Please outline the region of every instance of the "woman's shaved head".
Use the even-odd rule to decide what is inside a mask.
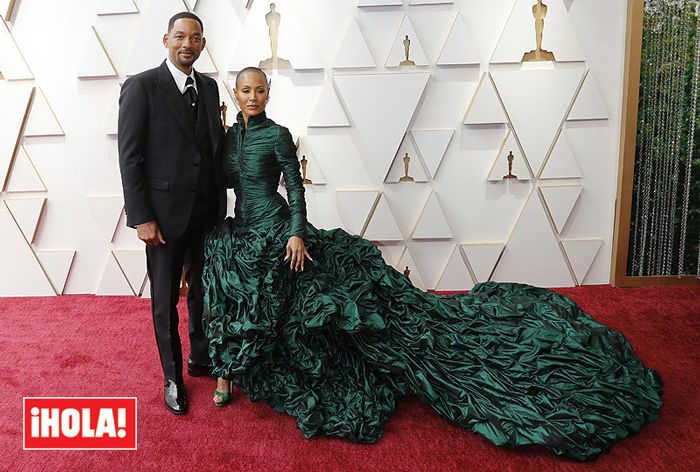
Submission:
[[[238,88],[240,80],[244,75],[249,74],[258,74],[263,80],[266,85],[268,84],[268,79],[266,73],[261,69],[257,67],[251,67],[247,67],[243,69],[237,74],[235,84],[236,88]]]

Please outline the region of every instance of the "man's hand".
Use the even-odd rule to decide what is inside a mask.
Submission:
[[[137,234],[138,238],[145,242],[148,246],[157,246],[166,243],[156,221],[149,221],[149,222],[137,225],[136,224]]]
[[[289,268],[295,271],[304,270],[304,262],[307,257],[311,261],[313,260],[305,247],[303,238],[297,236],[293,236],[289,238],[286,248],[284,261],[291,259]]]

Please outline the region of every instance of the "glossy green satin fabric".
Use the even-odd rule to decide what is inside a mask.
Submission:
[[[207,330],[215,375],[232,379],[254,401],[267,401],[275,410],[291,414],[306,438],[321,433],[369,443],[377,441],[398,397],[414,393],[448,420],[461,425],[499,445],[512,447],[539,443],[556,454],[582,460],[593,459],[620,439],[637,432],[645,423],[657,419],[662,402],[661,378],[641,363],[624,336],[594,321],[568,298],[545,289],[519,284],[489,282],[478,284],[469,295],[439,296],[417,290],[403,275],[385,264],[380,252],[371,242],[337,229],[326,231],[305,223],[303,186],[290,132],[259,115],[245,131],[240,122],[228,131],[228,178],[236,193],[236,217],[222,222],[207,239],[204,277]],[[286,241],[291,234],[303,235],[313,259],[304,272],[293,273],[283,260]],[[283,172],[290,205],[275,193]]]

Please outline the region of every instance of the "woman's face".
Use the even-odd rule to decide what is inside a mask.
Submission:
[[[269,92],[268,84],[260,74],[253,72],[247,72],[237,78],[235,94],[240,109],[245,116],[255,116],[263,112],[267,103]]]

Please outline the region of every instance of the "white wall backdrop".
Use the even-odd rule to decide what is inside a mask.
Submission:
[[[299,153],[308,159],[307,203],[310,221],[317,227],[343,227],[377,242],[388,262],[401,270],[408,265],[415,286],[445,290],[468,289],[481,280],[517,281],[546,286],[607,283],[609,279],[621,108],[626,1],[548,0],[542,48],[554,52],[557,62],[520,63],[524,53],[536,48],[532,0],[385,0],[276,0],[281,18],[279,56],[291,61],[292,69],[273,71],[269,117],[289,127],[299,139]],[[194,68],[219,80],[222,99],[228,104],[228,124],[236,118],[230,91],[236,70],[271,57],[265,18],[270,2],[258,0],[117,0],[83,1],[20,0],[8,11],[3,1],[0,31],[0,199],[0,296],[51,295],[65,293],[148,294],[142,244],[124,223],[117,151],[116,119],[118,90],[127,76],[158,65],[166,56],[161,40],[171,14],[188,8],[204,19],[207,49]],[[402,66],[405,35],[411,38],[410,57],[416,65]],[[411,158],[409,172],[415,182],[400,182],[406,152]],[[510,151],[516,179],[505,179]]]

